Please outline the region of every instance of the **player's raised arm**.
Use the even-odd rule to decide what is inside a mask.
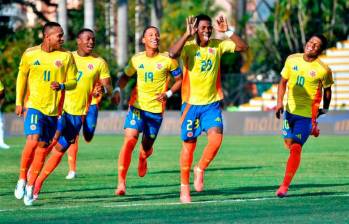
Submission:
[[[169,56],[172,58],[176,58],[180,56],[182,49],[188,39],[194,35],[197,31],[196,20],[196,18],[192,16],[189,16],[186,20],[186,31],[183,35],[174,45],[169,48]]]
[[[245,51],[248,49],[248,45],[234,32],[233,28],[230,28],[228,24],[226,16],[220,15],[216,18],[216,24],[214,25],[214,29],[219,32],[225,33],[235,44],[236,45],[235,50],[235,51],[242,52],[240,51]]]

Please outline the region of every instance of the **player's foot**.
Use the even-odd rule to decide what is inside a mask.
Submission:
[[[33,197],[33,192],[34,186],[32,186],[26,185],[25,189],[25,193],[23,199],[24,203],[26,206],[30,206],[32,205],[34,200]]]
[[[204,177],[204,170],[202,170],[197,166],[195,166],[194,169],[194,187],[197,192],[199,192],[203,191],[204,183],[203,185]]]
[[[117,189],[115,191],[115,195],[122,196],[126,194],[126,187],[125,183],[119,183]]]
[[[73,179],[77,177],[77,175],[75,171],[69,171],[66,177],[64,178],[68,180],[69,180]]]
[[[316,122],[312,124],[311,136],[312,134],[314,137],[318,137],[320,134],[320,130],[318,126],[318,122]]]
[[[9,149],[10,147],[10,146],[3,142],[1,143],[0,144],[0,148],[5,149]]]
[[[282,184],[276,192],[276,196],[277,196],[281,198],[286,197],[287,195],[288,187],[283,185]]]
[[[23,179],[19,179],[21,180],[18,180],[14,193],[15,197],[18,199],[22,199],[24,195],[25,191],[26,181]]]
[[[148,159],[139,157],[138,170],[138,174],[140,177],[144,177],[146,175],[147,171],[147,160]]]
[[[183,203],[191,203],[190,188],[190,186],[188,185],[181,184],[180,197],[180,202]]]

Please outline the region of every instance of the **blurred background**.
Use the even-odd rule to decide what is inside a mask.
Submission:
[[[226,111],[272,111],[276,104],[276,90],[283,64],[288,55],[297,52],[302,52],[304,44],[311,34],[322,33],[329,39],[329,47],[321,58],[332,68],[335,80],[331,109],[340,110],[349,109],[349,44],[348,40],[349,8],[349,1],[345,0],[196,0],[189,1],[183,0],[68,0],[0,0],[0,77],[6,88],[6,100],[1,109],[6,112],[14,112],[15,102],[15,83],[21,56],[25,49],[41,42],[41,31],[42,25],[49,21],[55,21],[61,24],[65,32],[65,49],[76,50],[75,36],[82,27],[92,28],[96,33],[96,52],[106,59],[109,65],[114,82],[131,56],[135,53],[143,50],[140,40],[144,28],[148,25],[153,25],[160,28],[161,36],[161,51],[166,51],[185,31],[185,17],[204,13],[214,18],[220,13],[225,14],[230,24],[236,27],[237,33],[247,41],[250,47],[247,53],[239,54],[227,54],[223,56],[221,68],[225,98],[224,102]],[[167,109],[176,110],[180,108],[180,94],[176,94],[167,104]],[[127,109],[128,95],[132,86],[132,82],[124,91],[122,104],[119,109]],[[116,109],[108,100],[104,100],[101,106],[102,110]],[[218,39],[223,37],[213,33]]]

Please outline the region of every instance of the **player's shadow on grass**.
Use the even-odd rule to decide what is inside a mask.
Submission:
[[[277,185],[273,185],[275,186],[250,186],[246,187],[230,188],[225,188],[214,190],[208,190],[198,193],[193,193],[196,195],[233,195],[242,194],[255,193],[268,192],[272,191],[273,192],[277,190],[279,186]],[[336,187],[343,186],[348,186],[349,184],[349,183],[346,183],[342,184],[299,184],[291,185],[290,189],[292,190],[297,189],[312,188],[316,189],[317,188]],[[331,192],[325,191],[323,192],[311,193],[307,193],[295,195],[296,196],[305,195],[303,196],[324,195],[336,194],[339,192]]]
[[[205,173],[208,173],[216,171],[230,171],[241,170],[258,169],[262,168],[262,166],[247,166],[243,167],[223,167],[209,168],[205,170]],[[150,172],[148,173],[159,174],[169,174],[176,173],[176,174],[180,173],[180,170],[178,169],[174,170],[166,170]]]

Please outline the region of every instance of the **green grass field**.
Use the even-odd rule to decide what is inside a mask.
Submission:
[[[220,152],[205,174],[205,191],[200,193],[192,192],[192,203],[185,205],[179,204],[179,156],[181,145],[179,137],[159,136],[155,146],[155,151],[148,161],[149,173],[143,178],[137,177],[138,146],[134,153],[127,181],[127,195],[123,197],[113,196],[117,178],[117,157],[122,141],[122,136],[96,136],[92,143],[88,144],[81,141],[78,162],[78,178],[74,180],[64,180],[67,173],[67,162],[65,157],[60,165],[44,184],[39,200],[31,207],[25,207],[22,200],[15,199],[13,192],[18,177],[19,163],[24,137],[6,139],[13,148],[0,151],[0,223],[172,223],[349,223],[349,145],[347,136],[321,136],[317,139],[311,138],[304,147],[301,166],[289,191],[289,197],[281,199],[275,197],[274,194],[283,177],[285,164],[289,152],[284,149],[281,137],[263,136],[225,136]],[[206,141],[204,136],[200,139],[195,156],[195,162],[199,159]]]

